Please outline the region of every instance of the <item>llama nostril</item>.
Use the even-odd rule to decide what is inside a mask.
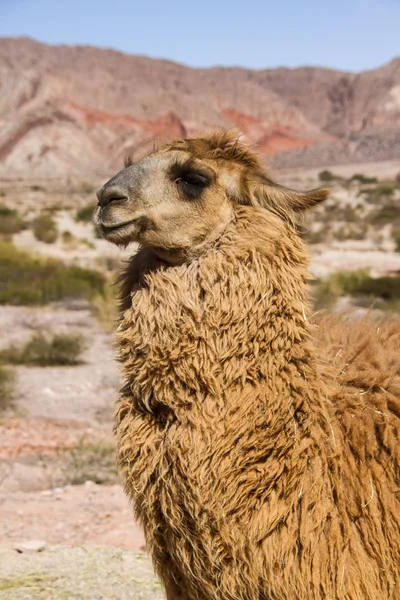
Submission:
[[[122,202],[127,200],[128,198],[127,194],[123,190],[113,187],[109,187],[105,186],[100,189],[97,195],[99,201],[98,204],[100,207],[104,207],[113,202]]]

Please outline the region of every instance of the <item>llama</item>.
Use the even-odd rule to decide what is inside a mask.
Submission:
[[[167,600],[394,600],[400,598],[400,471],[398,446],[400,433],[400,325],[394,320],[378,332],[376,323],[321,322],[318,328],[309,322],[307,305],[307,253],[295,227],[295,216],[325,199],[327,191],[294,192],[269,179],[257,157],[230,133],[220,132],[201,138],[180,140],[159,147],[135,164],[131,161],[99,191],[95,220],[105,239],[122,246],[136,241],[141,247],[128,264],[121,280],[121,309],[116,341],[125,382],[118,401],[115,426],[118,443],[118,461],[137,520],[142,524],[155,569],[165,587]],[[380,364],[379,352],[386,352],[386,365]],[[355,345],[347,338],[354,329]]]

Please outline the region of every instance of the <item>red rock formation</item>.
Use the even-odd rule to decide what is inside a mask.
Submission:
[[[234,127],[244,134],[247,142],[256,143],[260,152],[290,164],[292,153],[296,164],[314,164],[324,156],[345,158],[353,152],[352,160],[357,160],[358,149],[363,150],[369,160],[395,157],[400,143],[400,58],[378,69],[360,74],[353,74],[319,68],[281,69],[256,71],[234,68],[193,69],[171,62],[129,55],[114,51],[87,47],[47,46],[28,39],[2,38],[0,45],[0,174],[33,175],[56,176],[79,171],[101,171],[118,165],[129,148],[150,145],[155,138],[179,137],[218,127]]]

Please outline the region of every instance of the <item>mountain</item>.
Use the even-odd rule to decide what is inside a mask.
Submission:
[[[251,70],[240,68],[193,69],[173,62],[125,54],[112,50],[89,47],[50,46],[25,38],[0,38],[0,176],[27,176],[55,177],[101,173],[120,167],[125,154],[133,147],[143,152],[155,139],[188,135],[220,127],[234,127],[243,132],[245,141],[257,144],[258,151],[276,166],[302,166],[338,162],[400,158],[400,57],[380,68],[356,74],[320,68]]]

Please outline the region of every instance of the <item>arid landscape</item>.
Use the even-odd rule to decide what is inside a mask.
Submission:
[[[241,68],[194,69],[173,62],[123,54],[117,51],[89,47],[47,46],[27,38],[2,38],[0,42],[0,174],[4,177],[15,175],[28,179],[37,176],[48,178],[78,176],[86,180],[90,174],[101,174],[120,165],[127,151],[133,147],[141,152],[152,144],[155,138],[179,137],[218,127],[236,128],[276,167],[300,167],[398,159],[400,139],[400,57],[375,70],[355,73],[308,67],[293,69],[248,70]]]
[[[115,596],[60,595],[13,577],[9,557],[19,547],[27,563],[35,560],[24,544],[37,540],[51,546],[107,546],[133,552],[104,558],[143,570],[144,583],[134,598],[156,598],[160,593],[140,552],[145,551],[143,535],[134,523],[115,468],[112,428],[113,406],[121,382],[112,347],[116,289],[113,283],[125,260],[136,248],[118,249],[99,238],[90,219],[96,202],[95,192],[122,163],[125,153],[133,147],[140,155],[159,137],[182,136],[213,127],[234,127],[244,134],[245,140],[256,145],[277,180],[297,190],[322,186],[331,188],[331,198],[301,225],[310,249],[310,302],[316,311],[355,308],[383,316],[400,312],[400,58],[374,71],[356,74],[313,68],[252,71],[236,68],[192,69],[173,63],[87,47],[49,47],[29,39],[0,39],[0,545],[7,548],[0,557],[8,566],[0,576],[0,598],[111,598]],[[31,595],[17,595],[24,586]],[[133,597],[121,590],[119,598]]]

